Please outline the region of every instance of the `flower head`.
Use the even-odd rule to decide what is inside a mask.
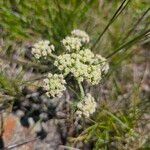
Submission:
[[[81,49],[82,45],[81,40],[79,38],[75,37],[67,36],[66,38],[62,40],[62,43],[66,50],[66,51],[70,52],[75,51],[79,51]]]
[[[80,51],[79,52],[80,57],[82,62],[87,63],[88,63],[92,64],[94,59],[94,54],[90,49],[86,48],[87,49],[84,49]]]
[[[87,33],[84,31],[77,29],[73,30],[71,33],[73,36],[78,38],[82,40],[80,41],[83,43],[89,43],[90,39]]]
[[[78,111],[77,109],[76,113],[80,118],[82,115],[88,118],[91,114],[93,114],[96,110],[97,105],[94,99],[91,95],[92,94],[88,93],[87,94],[82,101],[77,104]]]
[[[45,58],[52,53],[53,50],[54,52],[54,46],[49,44],[51,43],[47,40],[41,40],[43,41],[39,41],[39,42],[34,44],[32,49],[31,52],[37,60],[38,59],[39,59],[43,57],[44,58]]]
[[[65,83],[66,85],[66,81],[64,79],[62,74],[54,74],[54,75],[50,73],[49,73],[46,79],[44,79],[43,87],[47,92],[45,93],[49,96],[56,97],[61,97],[62,95],[62,93],[65,89],[66,91]]]
[[[99,83],[100,83],[101,79],[102,79],[101,74],[102,74],[101,71],[101,66],[99,65],[89,65],[88,68],[88,72],[87,81],[93,85],[95,85]]]
[[[100,58],[94,55],[94,53],[89,49],[83,49],[77,53],[65,54],[58,56],[58,57],[54,63],[54,65],[58,67],[59,71],[60,70],[66,75],[70,73],[72,73],[76,79],[77,78],[80,81],[86,80],[87,81],[93,85],[98,84],[101,80],[102,73],[105,71],[106,72],[108,68],[105,57],[104,59],[103,57]],[[105,61],[103,60],[105,59]]]

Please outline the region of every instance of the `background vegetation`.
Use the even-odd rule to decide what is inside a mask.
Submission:
[[[149,149],[149,143],[148,120],[149,116],[148,112],[149,104],[149,90],[148,82],[149,66],[148,62],[149,52],[149,38],[150,28],[149,24],[150,10],[148,0],[118,0],[114,1],[108,0],[48,0],[0,0],[0,28],[1,36],[0,55],[1,61],[0,84],[1,96],[0,103],[6,104],[4,106],[12,106],[12,102],[8,103],[12,98],[17,96],[21,93],[19,86],[23,84],[24,78],[28,78],[27,72],[32,68],[38,69],[43,69],[43,65],[32,62],[26,58],[26,53],[23,47],[29,48],[31,44],[40,39],[49,39],[52,43],[56,45],[56,53],[61,55],[62,51],[61,45],[59,43],[71,30],[77,28],[85,30],[91,36],[91,44],[90,46],[95,53],[99,53],[108,59],[110,66],[110,70],[108,74],[99,86],[92,88],[91,90],[96,97],[100,105],[99,109],[89,122],[85,125],[81,132],[75,137],[69,137],[67,144],[73,147],[75,147],[78,142],[82,141],[85,143],[91,144],[92,149],[98,150],[99,149]],[[6,63],[10,62],[19,65],[14,68],[6,67]],[[35,72],[38,74],[39,70]]]

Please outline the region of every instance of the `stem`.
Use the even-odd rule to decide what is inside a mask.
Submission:
[[[35,63],[24,59],[22,58],[18,58],[16,59],[8,57],[4,55],[0,54],[0,59],[5,60],[3,61],[8,61],[12,63],[16,63],[27,67],[30,68],[32,67],[37,68],[44,70],[48,69],[48,66],[39,64],[40,63]]]
[[[87,119],[93,123],[95,123],[96,125],[97,122],[90,118],[86,117],[86,119]]]
[[[57,56],[51,53],[50,55],[52,58],[57,59]]]
[[[80,81],[78,81],[78,83],[81,95],[81,99],[83,99],[85,95],[83,87]]]
[[[148,8],[137,21],[129,31],[128,31],[126,35],[122,41],[125,41],[132,33],[133,32],[134,32],[136,28],[143,19],[145,16],[150,10],[150,8]]]
[[[80,99],[79,95],[78,94],[72,87],[68,85],[68,87],[72,92],[76,94],[76,96]]]
[[[125,43],[115,50],[110,54],[106,57],[107,59],[111,57],[120,51],[124,49],[125,50],[126,50],[138,41],[140,40],[147,35],[148,35],[148,34],[150,31],[150,29],[148,29],[148,30],[135,37],[129,41]]]
[[[61,145],[58,147],[68,150],[81,150],[79,149],[67,146]]]
[[[19,143],[14,144],[4,148],[4,150],[8,150],[13,149],[17,147],[19,147],[26,144],[30,142],[33,142],[39,139],[37,136],[36,138],[32,138]]]
[[[124,0],[114,14],[104,29],[95,42],[92,46],[91,49],[94,49],[98,43],[101,39],[102,37],[108,29],[110,26],[118,17],[126,7],[130,1],[131,0]]]

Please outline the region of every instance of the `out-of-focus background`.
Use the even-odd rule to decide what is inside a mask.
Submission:
[[[56,45],[56,54],[61,54],[63,51],[61,47],[60,41],[74,29],[81,29],[86,31],[89,35],[91,39],[90,47],[92,47],[92,52],[100,54],[108,59],[110,66],[110,71],[99,86],[92,88],[92,92],[100,102],[100,109],[92,119],[100,125],[87,126],[81,130],[86,130],[85,134],[84,134],[77,139],[77,142],[90,143],[92,144],[87,149],[105,149],[116,149],[120,150],[124,149],[131,150],[143,149],[145,150],[150,148],[149,141],[150,131],[149,133],[150,125],[147,121],[150,119],[149,110],[149,104],[150,83],[149,76],[150,37],[150,2],[147,0],[64,0],[0,0],[0,67],[0,89],[3,93],[4,88],[11,96],[18,91],[12,86],[15,86],[25,78],[26,79],[30,76],[29,69],[33,64],[30,64],[24,68],[19,66],[25,66],[26,62],[26,55],[24,49],[30,49],[31,45],[41,39],[47,39]],[[74,139],[70,137],[66,143],[69,143],[72,147]],[[0,103],[5,102],[4,97],[0,98]],[[15,58],[19,58],[19,61],[15,61]],[[17,65],[13,65],[14,60]],[[9,82],[13,80],[13,84]],[[103,110],[109,110],[109,112]]]

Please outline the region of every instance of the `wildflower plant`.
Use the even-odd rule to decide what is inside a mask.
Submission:
[[[61,41],[63,45],[64,49],[64,53],[58,56],[57,56],[53,53],[54,51],[54,46],[49,44],[51,43],[50,42],[46,40],[44,41],[40,41],[34,45],[31,51],[31,52],[36,59],[40,61],[41,58],[48,59],[55,59],[53,60],[53,64],[57,69],[57,73],[51,74],[53,73],[48,73],[47,77],[43,80],[43,82],[42,86],[45,91],[46,89],[46,95],[49,97],[61,97],[66,89],[65,85],[69,84],[66,80],[67,76],[73,77],[77,82],[78,83],[81,94],[80,98],[77,101],[76,110],[76,114],[80,117],[84,116],[85,117],[90,117],[90,115],[94,113],[96,109],[96,104],[95,100],[90,93],[86,94],[83,89],[83,82],[87,82],[90,86],[99,84],[101,80],[103,75],[104,75],[108,72],[109,66],[109,65],[106,59],[100,55],[97,54],[95,55],[90,48],[88,48],[87,44],[89,43],[90,39],[87,33],[81,30],[77,29],[71,32],[71,35],[66,37]]]
[[[143,131],[146,127],[143,128],[143,116],[148,108],[148,99],[141,93],[142,89],[137,87],[137,81],[133,82],[132,90],[126,77],[128,71],[126,69],[123,83],[121,79],[123,75],[121,65],[123,61],[128,64],[133,55],[133,51],[136,49],[135,56],[144,50],[133,47],[137,42],[146,46],[149,40],[149,34],[150,30],[147,22],[150,9],[147,0],[142,1],[138,0],[133,1],[129,0],[117,1],[105,1],[93,0],[85,2],[76,0],[65,1],[42,1],[38,2],[29,0],[23,1],[10,1],[2,0],[1,22],[2,38],[0,42],[0,47],[2,63],[0,78],[0,88],[1,92],[0,101],[0,111],[12,106],[14,112],[22,118],[30,120],[31,124],[41,122],[41,127],[46,130],[43,123],[55,117],[62,122],[62,118],[66,118],[62,126],[66,125],[66,129],[62,128],[62,134],[63,140],[67,138],[66,145],[71,145],[80,149],[87,149],[88,145],[96,150],[103,149],[137,149],[146,148],[140,145],[145,145],[145,134],[143,137]],[[32,56],[28,55],[24,55],[34,60],[30,61],[24,57],[19,57],[30,51],[23,51],[21,55],[19,50],[25,50],[21,48],[16,52],[21,42],[26,43],[27,39],[33,40],[34,38],[51,39],[51,41],[47,40],[42,40],[34,44],[31,50]],[[100,101],[100,107],[96,101],[98,99],[88,92],[87,85],[91,86],[99,84],[106,75],[110,77],[109,81],[105,82],[108,86],[104,87],[96,93],[98,85],[94,92]],[[77,26],[84,28],[93,36],[91,37],[84,31],[77,29],[70,31]],[[141,132],[136,138],[136,131],[137,125],[141,122],[142,128],[137,129]],[[105,58],[98,54],[100,48],[107,58]],[[111,63],[111,71],[107,74],[109,69],[108,58]],[[134,145],[138,148],[128,147],[128,144]],[[145,73],[141,78],[143,83],[145,79]],[[89,118],[88,120],[81,119],[81,117]],[[67,137],[64,137],[66,131],[68,131]],[[97,110],[93,118],[91,115]],[[84,146],[84,141],[89,143]],[[127,96],[123,96],[127,90]],[[64,94],[66,97],[59,98]],[[36,87],[43,87],[43,90]],[[132,68],[137,68],[134,64]],[[70,131],[74,132],[70,136]],[[140,110],[137,114],[136,109]],[[140,74],[136,71],[137,76]],[[71,34],[66,36],[69,32]]]

